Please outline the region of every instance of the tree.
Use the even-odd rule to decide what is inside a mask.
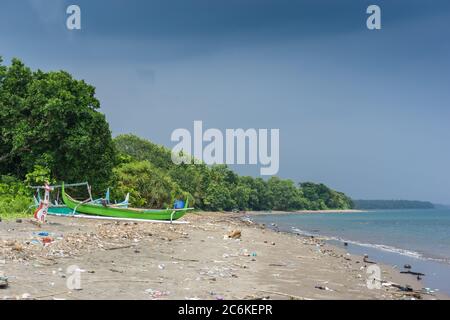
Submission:
[[[49,168],[54,178],[61,181],[88,181],[95,186],[104,187],[110,178],[115,156],[110,130],[104,115],[99,112],[100,103],[95,97],[95,88],[81,80],[74,79],[69,73],[62,71],[46,73],[40,70],[33,72],[18,59],[13,59],[10,67],[0,66],[0,174],[10,174],[22,179],[37,166]]]
[[[204,202],[206,210],[217,211],[230,211],[235,208],[235,204],[230,193],[230,189],[225,186],[227,185],[216,182],[211,182],[208,187],[206,191],[206,196]]]
[[[309,202],[310,209],[315,210],[338,209],[349,209],[353,207],[353,203],[351,199],[344,194],[336,191],[329,188],[323,184],[317,184],[310,182],[300,183],[300,189],[304,196]]]
[[[131,134],[126,134],[117,136],[114,140],[114,144],[117,151],[121,154],[125,154],[132,157],[135,160],[141,161],[146,160],[150,162],[157,167],[161,169],[168,170],[172,167],[175,166],[172,161],[171,156],[171,151],[164,147],[153,143],[147,140],[143,139]]]
[[[176,199],[191,199],[190,195],[182,190],[175,182],[162,171],[148,161],[142,161],[138,162],[133,162],[121,165],[114,169],[114,180],[113,197],[120,200],[126,193],[130,193],[130,203],[134,206],[140,207],[155,208],[171,207]]]
[[[271,200],[272,209],[286,211],[291,210],[298,209],[298,201],[300,196],[299,191],[295,184],[292,180],[284,180],[277,177],[271,177],[268,182],[269,192],[269,196]]]

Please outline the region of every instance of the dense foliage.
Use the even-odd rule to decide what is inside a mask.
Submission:
[[[348,209],[353,207],[352,200],[342,193],[333,190],[324,185],[308,182],[297,185],[291,180],[274,177],[267,180],[247,176],[241,177],[224,165],[206,166],[205,164],[191,165],[186,164],[174,165],[171,159],[171,151],[163,146],[159,146],[133,135],[120,135],[114,139],[115,147],[119,154],[118,158],[125,162],[115,171],[116,175],[115,181],[122,193],[128,190],[135,190],[141,188],[145,185],[142,181],[146,181],[150,185],[150,181],[155,179],[163,185],[155,186],[154,190],[132,193],[132,202],[137,205],[149,203],[166,203],[181,195],[189,196],[195,203],[196,208],[213,211],[222,210],[300,210],[304,209],[315,210],[338,209]],[[155,202],[154,198],[159,190],[165,190],[159,196],[161,201]],[[144,168],[145,170],[128,173],[131,168]],[[132,179],[133,176],[139,176],[139,179]],[[172,194],[171,198],[166,197]]]
[[[388,209],[432,209],[436,207],[430,202],[420,201],[398,200],[354,200],[355,209],[365,210]]]
[[[190,203],[199,209],[215,211],[224,210],[288,210],[311,209],[345,209],[353,207],[352,201],[343,194],[330,189],[323,184],[305,183],[297,185],[292,181],[274,177],[267,179],[239,176],[224,165],[208,166],[204,164],[192,165],[174,165],[171,150],[132,135],[122,135],[112,139],[110,129],[104,115],[99,112],[100,103],[95,96],[95,88],[81,80],[76,80],[68,73],[63,71],[53,72],[33,71],[17,59],[13,59],[10,66],[4,66],[0,57],[0,175],[0,216],[26,211],[32,203],[31,190],[28,185],[41,185],[45,182],[79,182],[88,181],[99,195],[110,185],[113,197],[119,200],[129,192],[132,205],[140,207],[170,207],[176,199],[189,199]]]
[[[13,177],[5,176],[0,176],[0,218],[12,218],[23,213],[29,212],[28,208],[29,208],[32,202],[31,190],[24,185],[21,181],[19,181]]]
[[[0,175],[12,175],[20,179],[24,179],[27,173],[34,171],[37,166],[45,167],[50,170],[54,178],[60,181],[83,181],[88,180],[95,186],[106,186],[111,174],[114,163],[114,153],[110,130],[103,114],[98,112],[100,105],[99,101],[95,98],[95,88],[82,81],[73,79],[71,75],[63,71],[46,73],[39,70],[34,72],[27,67],[18,59],[13,59],[11,66],[2,66],[0,58]]]

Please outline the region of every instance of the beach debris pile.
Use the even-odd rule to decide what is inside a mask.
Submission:
[[[149,224],[144,224],[124,222],[106,222],[97,223],[92,230],[62,233],[41,230],[37,231],[31,229],[29,233],[22,233],[20,237],[16,237],[9,239],[0,240],[0,257],[5,260],[23,263],[31,263],[37,259],[46,260],[49,265],[53,264],[52,260],[59,258],[79,256],[86,252],[90,252],[96,250],[112,250],[135,247],[140,242],[145,239],[152,239],[154,232],[158,234],[159,240],[167,241],[171,241],[178,238],[186,238],[188,235],[175,227],[170,227],[158,225],[151,225],[151,233],[147,227]]]

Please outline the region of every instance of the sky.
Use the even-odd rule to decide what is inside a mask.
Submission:
[[[33,69],[65,70],[95,86],[113,134],[133,133],[172,148],[171,133],[178,128],[193,130],[193,121],[202,120],[204,128],[263,128],[280,130],[280,177],[301,181],[322,182],[357,199],[415,199],[450,204],[450,58],[450,2],[446,0],[388,0],[296,0],[128,0],[1,0],[0,5],[0,54],[8,65],[12,57],[18,57]],[[372,4],[380,5],[382,12],[382,30],[368,30],[366,8]],[[66,9],[71,3],[81,7],[81,30],[68,30]],[[233,166],[240,174],[259,175],[259,166]]]

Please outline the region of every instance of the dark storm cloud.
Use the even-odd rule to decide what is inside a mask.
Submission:
[[[191,128],[193,120],[203,120],[205,127],[226,128],[279,128],[281,136],[280,175],[299,181],[310,180],[324,182],[357,198],[407,198],[449,202],[450,178],[448,167],[450,152],[448,145],[450,108],[450,1],[444,0],[196,0],[1,0],[0,5],[0,54],[7,62],[15,55],[35,69],[53,70],[64,69],[94,85],[114,134],[131,132],[169,146],[171,132],[178,127]],[[373,32],[366,29],[366,7],[376,3],[382,7],[382,31]],[[71,4],[80,4],[82,12],[82,31],[66,30],[66,7]],[[241,173],[258,174],[251,167],[237,168]]]

